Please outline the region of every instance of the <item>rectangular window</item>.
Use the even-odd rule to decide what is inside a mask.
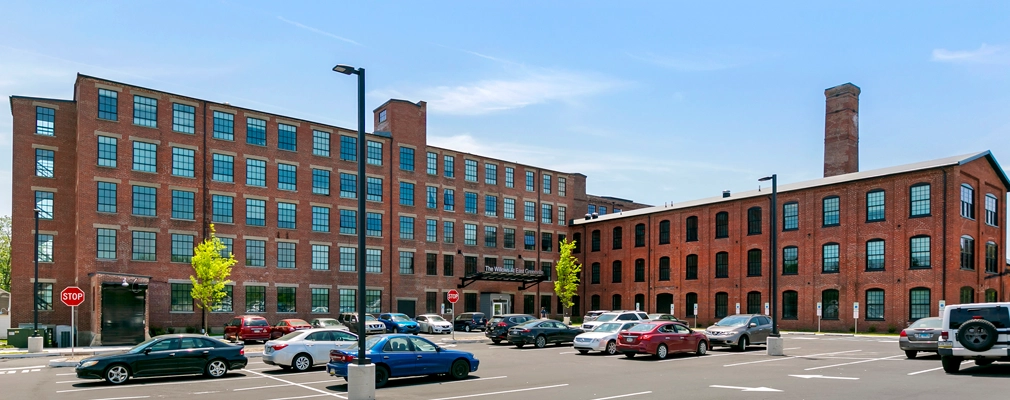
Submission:
[[[623,274],[623,268],[621,261],[614,261],[612,265],[612,283],[618,283],[622,282]]]
[[[477,194],[472,192],[465,192],[465,213],[476,214],[477,212]]]
[[[497,200],[498,200],[497,196],[491,195],[485,195],[485,215],[491,217],[497,217]]]
[[[884,290],[878,289],[866,290],[866,320],[884,320],[884,297],[885,293]]]
[[[535,242],[536,238],[536,232],[532,231],[524,231],[524,250],[536,250],[536,246]]]
[[[157,99],[150,98],[138,95],[134,95],[133,123],[136,125],[151,127],[157,127]]]
[[[430,186],[426,186],[426,208],[433,209],[437,208],[437,187]]]
[[[822,247],[822,273],[839,273],[839,244],[827,244]]]
[[[635,243],[635,247],[645,247],[645,224],[638,224],[635,226],[634,237]]]
[[[293,287],[277,287],[277,313],[292,313],[296,312],[296,292],[297,288]]]
[[[454,189],[444,189],[443,194],[443,207],[445,211],[454,211]]]
[[[233,253],[233,239],[231,238],[218,237],[224,247],[220,253],[222,258],[230,258]]]
[[[326,157],[330,157],[330,133],[322,131],[317,130],[313,130],[313,154],[316,155]]]
[[[262,146],[266,146],[266,122],[267,121],[255,118],[247,117],[247,143],[253,145]]]
[[[399,201],[400,205],[409,206],[414,206],[414,189],[415,185],[413,183],[405,182],[400,181],[400,185],[399,196]]]
[[[477,161],[473,160],[465,159],[464,162],[465,169],[464,174],[464,178],[466,181],[475,182],[477,181]]]
[[[753,249],[748,251],[748,266],[747,270],[748,272],[747,276],[761,276],[762,270],[762,254],[761,250],[757,249]]]
[[[449,155],[445,155],[444,158],[443,164],[444,176],[448,178],[454,178],[454,156]]]
[[[986,245],[986,251],[985,272],[988,274],[993,274],[998,273],[999,267],[999,260],[998,247],[995,242],[988,242]]]
[[[792,320],[798,319],[798,293],[795,291],[787,291],[782,294],[783,302],[783,312],[782,310],[783,319]]]
[[[292,203],[277,202],[278,218],[278,228],[289,229],[296,229],[296,205]]]
[[[246,159],[246,184],[249,186],[266,187],[266,161],[251,159]]]
[[[566,211],[566,207],[564,206],[558,206],[558,224],[563,226],[567,225]]]
[[[405,147],[400,146],[400,169],[406,171],[415,171],[415,152],[413,148]]]
[[[49,220],[53,220],[53,211],[54,193],[45,191],[35,191],[35,208],[39,210],[39,219]]]
[[[965,218],[975,219],[974,198],[974,189],[970,186],[966,184],[961,184],[961,216]]]
[[[296,191],[297,187],[296,174],[297,166],[288,164],[278,163],[278,189],[283,190]]]
[[[330,192],[330,171],[319,169],[312,169],[312,190],[313,194],[317,194],[329,196]]]
[[[36,134],[47,136],[54,136],[55,120],[55,110],[51,108],[36,106]]]
[[[508,249],[515,249],[515,228],[503,228],[503,248]]]
[[[382,249],[366,249],[366,265],[365,263],[366,272],[371,273],[381,273],[382,271],[381,265],[382,261]]]
[[[659,244],[670,244],[670,220],[662,220],[659,225]]]
[[[367,313],[381,313],[383,308],[381,302],[381,290],[365,290],[366,310]]]
[[[497,185],[497,165],[493,164],[489,164],[485,163],[485,183],[491,185]]]
[[[909,316],[910,320],[915,320],[921,318],[925,318],[931,315],[930,311],[931,305],[930,294],[930,290],[925,288],[918,288],[910,290],[910,309]]]
[[[525,183],[526,191],[530,192],[534,191],[534,172],[532,171],[526,171],[525,178]]]
[[[118,120],[118,92],[104,89],[98,89],[98,118],[115,121]]]
[[[173,130],[179,132],[191,134],[195,133],[195,108],[192,106],[181,104],[173,103]]]
[[[400,216],[399,219],[399,235],[400,239],[410,240],[414,240],[414,217]]]
[[[798,230],[798,203],[793,202],[791,203],[787,203],[783,205],[783,230]]]
[[[798,274],[798,248],[791,246],[783,248],[783,258],[782,275],[794,275]]]
[[[118,139],[113,137],[103,136],[98,136],[98,166],[108,167],[117,168],[117,155]]]
[[[464,224],[464,245],[472,246],[476,246],[477,236],[477,232],[476,234],[477,229],[475,224]]]
[[[497,227],[489,226],[485,226],[484,232],[485,234],[485,247],[493,248],[497,247]]]
[[[246,201],[246,224],[252,226],[265,226],[265,205],[267,203],[263,200],[247,198]]]
[[[960,242],[960,269],[975,270],[974,243],[974,239],[969,236],[962,236]]]
[[[413,275],[414,273],[414,252],[399,251],[399,270],[400,274]]]
[[[54,236],[47,234],[38,234],[38,251],[37,255],[39,262],[46,262],[50,263],[53,262],[53,250]]]
[[[566,197],[566,178],[562,177],[558,177],[558,195],[562,197]]]
[[[426,227],[425,231],[426,235],[426,242],[437,242],[437,229],[438,221],[434,219],[426,219]]]
[[[454,242],[454,222],[450,221],[443,221],[443,233],[444,243],[450,244]]]
[[[194,239],[193,235],[173,234],[171,236],[171,262],[186,263],[190,263],[192,259],[194,246],[193,247]]]
[[[443,255],[443,276],[454,276],[454,255]]]
[[[747,214],[748,216],[748,235],[758,235],[762,233],[762,216],[760,207],[753,207],[748,210]]]
[[[823,226],[837,226],[840,222],[840,202],[838,197],[829,197],[822,200],[823,212],[822,218]]]
[[[266,286],[246,286],[245,289],[246,312],[253,313],[261,313],[266,312],[265,302],[266,296]]]
[[[373,165],[377,165],[381,166],[383,158],[383,143],[379,142],[371,141],[366,141],[367,149],[367,159],[366,157],[367,164]]]
[[[356,312],[356,290],[352,289],[339,289],[339,312]]]
[[[311,270],[329,270],[329,254],[330,246],[326,245],[319,245],[313,244],[311,247],[312,256],[311,261]]]
[[[550,175],[542,175],[543,185],[543,193],[546,194],[550,194],[551,192],[552,182],[551,178],[552,179]]]
[[[357,138],[354,137],[341,135],[340,138],[340,159],[347,161],[357,161]]]
[[[715,318],[722,318],[727,316],[728,302],[728,294],[723,292],[715,294]]]
[[[97,229],[97,252],[96,257],[100,259],[117,259],[117,231],[113,229]]]
[[[345,198],[357,198],[357,175],[353,174],[344,173],[340,173],[340,197]]]
[[[311,313],[325,314],[329,313],[329,288],[311,288]]]
[[[910,187],[910,207],[911,211],[910,216],[913,217],[930,215],[930,184],[918,184]]]
[[[233,223],[233,197],[220,195],[212,195],[212,222],[229,223]]]
[[[356,267],[357,263],[356,254],[356,248],[352,247],[339,247],[339,270],[343,272],[353,272],[357,270]]]
[[[541,250],[546,252],[553,251],[553,244],[554,242],[552,233],[543,232],[541,235],[542,236],[541,241]]]
[[[191,293],[193,284],[184,283],[171,283],[171,301],[170,312],[194,312],[194,300]]]
[[[686,229],[685,234],[687,242],[696,241],[698,240],[698,217],[692,216],[687,218],[686,223]]]
[[[930,236],[918,236],[910,239],[910,252],[911,268],[931,268],[930,251]]]
[[[294,126],[281,123],[278,123],[278,148],[282,150],[297,151],[297,128]]]
[[[195,193],[187,191],[173,190],[172,193],[172,219],[194,220],[194,201]]]
[[[837,320],[839,317],[839,291],[831,289],[833,290],[824,290],[822,293],[822,305],[823,309],[822,314],[822,319],[829,320]]]
[[[382,237],[382,214],[369,212],[366,215],[366,235],[373,237]]]
[[[591,234],[591,251],[595,252],[600,251],[600,231],[598,230],[594,230]]]
[[[282,269],[292,269],[296,268],[296,243],[286,242],[277,242],[277,268]]]
[[[995,196],[991,194],[987,194],[985,197],[985,220],[987,225],[994,226],[998,226],[998,200]]]
[[[213,154],[213,173],[212,178],[214,181],[234,183],[234,157],[229,155],[217,154]]]
[[[156,198],[157,198],[156,193],[157,189],[153,187],[139,186],[133,186],[133,203],[132,214],[140,216],[156,216],[157,205]]]
[[[217,111],[213,111],[213,138],[231,141],[234,141],[234,116],[233,114]]]
[[[326,207],[312,206],[312,231],[317,232],[329,232],[330,214],[330,209]]]
[[[156,232],[134,231],[132,233],[132,260],[139,261],[156,261]]]
[[[426,170],[427,174],[433,175],[437,175],[438,173],[437,169],[438,157],[437,153],[431,152],[426,152]]]
[[[381,202],[383,194],[382,191],[382,178],[368,177],[366,179],[366,200],[370,201]]]
[[[530,222],[535,222],[535,202],[529,201],[524,201],[524,220]]]
[[[503,209],[503,217],[506,219],[515,219],[515,199],[509,198],[504,198],[503,201],[504,206]]]
[[[245,241],[246,249],[246,266],[250,266],[261,267],[265,266],[265,241],[248,239]]]
[[[195,151],[190,149],[174,147],[172,147],[172,174],[176,176],[189,177],[191,178],[195,176],[194,170],[195,166]]]
[[[866,193],[866,204],[867,222],[882,221],[885,219],[885,192],[882,190],[877,190]]]
[[[513,188],[514,186],[514,168],[510,167],[505,167],[505,186],[508,188]]]
[[[591,284],[600,284],[601,280],[601,276],[600,265],[599,263],[593,263],[591,267]],[[592,308],[595,309],[597,308]]]
[[[728,278],[729,276],[728,266],[729,262],[727,252],[720,252],[716,254],[715,261],[715,278]]]
[[[670,281],[670,257],[661,257],[659,260],[659,281]]]
[[[552,271],[553,264],[550,262],[542,262],[541,265],[541,271],[545,277],[547,281],[551,281]]]
[[[541,222],[545,224],[549,224],[553,223],[553,206],[549,204],[541,204]]]
[[[133,170],[145,172],[156,172],[157,164],[157,145],[150,143],[134,141],[133,144]]]
[[[340,224],[340,228],[339,233],[344,234],[356,234],[357,217],[356,216],[357,212],[353,210],[340,209],[339,212],[340,218],[339,222]]]
[[[871,240],[866,243],[866,271],[875,271],[884,270],[885,264],[885,244],[884,240],[875,239],[877,240]]]

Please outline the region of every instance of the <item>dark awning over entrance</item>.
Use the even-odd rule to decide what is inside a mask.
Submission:
[[[469,274],[460,278],[461,283],[456,286],[459,288],[463,288],[477,281],[514,282],[522,283],[518,290],[524,290],[539,283],[547,280],[547,275],[542,271],[517,269],[513,270],[509,270],[499,267],[486,267],[485,271]]]

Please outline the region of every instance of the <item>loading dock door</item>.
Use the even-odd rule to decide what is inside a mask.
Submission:
[[[133,345],[145,341],[145,325],[144,321],[146,296],[146,286],[139,287],[135,285],[124,287],[119,284],[103,284],[102,291],[102,305],[101,309],[102,329],[101,345]]]
[[[414,300],[407,300],[397,299],[397,312],[405,314],[411,318],[413,318],[417,315],[415,313],[416,301]]]

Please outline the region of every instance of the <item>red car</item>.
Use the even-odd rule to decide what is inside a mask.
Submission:
[[[236,342],[246,342],[256,340],[265,341],[271,339],[271,328],[268,322],[264,317],[252,315],[235,316],[231,321],[225,324],[224,339]]]
[[[706,353],[710,345],[706,335],[701,332],[693,331],[681,323],[665,322],[644,322],[619,333],[618,337],[617,350],[629,358],[633,358],[637,354],[650,354],[662,359],[673,353],[693,352],[700,356]]]
[[[294,331],[306,329],[311,329],[312,327],[309,323],[301,319],[283,319],[278,324],[271,328],[270,339],[276,339]]]

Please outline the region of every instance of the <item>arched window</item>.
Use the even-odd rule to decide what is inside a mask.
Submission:
[[[960,304],[975,303],[975,292],[974,288],[967,286],[960,288]]]
[[[622,248],[623,235],[623,231],[622,227],[614,227],[612,233],[612,238],[613,240],[612,249],[616,250]]]
[[[747,210],[748,220],[748,235],[758,235],[762,233],[762,211],[761,207],[752,207]]]
[[[834,289],[830,289],[822,291],[822,319],[829,320],[837,320],[839,317],[839,291]]]
[[[645,247],[645,223],[640,223],[635,225],[635,247]]]
[[[990,241],[986,243],[986,251],[985,272],[988,273],[994,274],[999,272],[999,263],[998,248],[995,242]]]
[[[591,251],[596,252],[600,251],[600,230],[593,230],[591,234]]]
[[[697,293],[687,293],[685,297],[685,304],[686,310],[685,314],[689,317],[696,316],[694,308],[698,303],[698,297]]]
[[[795,291],[783,291],[782,318],[788,320],[794,320],[798,319],[798,293]]]
[[[720,212],[716,214],[715,221],[716,228],[715,237],[718,238],[726,238],[729,236],[728,231],[728,223],[729,217],[728,212]]]
[[[870,289],[866,291],[866,300],[865,304],[866,316],[866,320],[884,320],[884,305],[885,293],[883,289]]]
[[[840,224],[840,201],[838,196],[830,196],[832,197],[827,197],[822,200],[822,220],[823,226],[836,226]]]
[[[965,235],[961,237],[960,245],[961,243],[960,252],[960,266],[962,269],[975,270],[974,257],[974,240],[971,236]]]
[[[998,294],[998,292],[994,289],[989,288],[985,292],[985,302],[997,302]]]
[[[670,220],[662,220],[659,225],[659,244],[670,244]]]
[[[581,253],[582,240],[581,239],[581,233],[574,233],[573,236],[573,241],[575,244],[573,251],[576,254]]]
[[[961,216],[966,218],[975,219],[974,200],[974,191],[973,187],[967,184],[961,184]]]
[[[878,189],[867,192],[866,197],[866,221],[869,222],[881,221],[885,220],[885,191]]]
[[[762,270],[762,251],[759,249],[752,249],[747,252],[748,258],[747,276],[761,276]]]
[[[788,246],[783,248],[782,269],[782,275],[794,275],[798,274],[798,248],[795,246]]]
[[[636,294],[635,297],[635,304],[636,310],[645,310],[646,308],[645,299],[645,295],[643,294]]]
[[[600,296],[598,295],[593,295],[591,296],[591,300],[590,309],[593,310],[599,310],[600,308]]]
[[[685,236],[687,242],[696,241],[698,240],[698,216],[691,216],[686,219],[686,223]]]
[[[920,268],[931,268],[930,241],[930,237],[925,235],[918,235],[920,236],[915,236],[910,239],[910,254],[911,268],[915,269]]]
[[[827,243],[822,246],[822,273],[839,273],[839,243]]]
[[[729,278],[728,267],[729,262],[728,257],[728,252],[720,252],[716,254],[715,261],[716,266],[715,271],[715,278]]]
[[[988,225],[995,226],[999,226],[998,213],[998,200],[996,196],[992,194],[986,194],[985,199],[985,221]]]
[[[725,292],[718,292],[715,296],[715,318],[722,318],[727,316],[728,304],[728,294]]]
[[[591,265],[591,284],[600,284],[601,278],[600,268],[601,269],[600,263],[596,262]]]
[[[623,309],[621,295],[619,294],[614,294],[612,297],[612,310],[619,310]]]
[[[910,289],[909,296],[909,319],[913,321],[922,318],[930,317],[931,302],[930,297],[930,289],[922,287]]]
[[[635,270],[634,272],[635,282],[645,282],[645,260],[640,258],[635,260]]]
[[[757,291],[752,291],[747,294],[746,312],[749,314],[760,314],[762,311],[761,296],[761,292]]]
[[[866,271],[879,271],[884,270],[885,264],[885,241],[881,239],[872,239],[866,242]]]
[[[686,256],[685,267],[685,280],[694,280],[698,279],[698,256],[694,254]]]
[[[615,260],[612,265],[612,283],[618,283],[622,282],[622,262],[619,260]]]
[[[664,256],[659,259],[659,281],[670,281],[670,258]]]

